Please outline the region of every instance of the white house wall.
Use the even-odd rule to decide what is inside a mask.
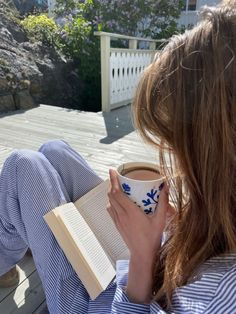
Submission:
[[[54,10],[56,2],[56,0],[48,0],[48,4],[49,16],[52,16],[52,11]]]
[[[199,11],[204,5],[213,6],[218,4],[222,1],[218,0],[198,0],[197,3],[196,7],[196,11],[191,11],[186,9],[184,12],[183,10],[178,21],[178,25],[181,26],[185,26],[186,28],[191,27],[194,25],[196,25],[199,19],[198,14]],[[187,1],[186,1],[187,3],[189,2]]]

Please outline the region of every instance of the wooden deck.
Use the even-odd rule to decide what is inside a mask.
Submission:
[[[18,111],[0,116],[0,164],[1,166],[8,155],[15,149],[27,148],[37,150],[42,143],[48,140],[60,138],[65,140],[84,156],[89,163],[98,174],[105,179],[108,175],[108,168],[115,167],[124,162],[131,161],[156,161],[156,154],[148,147],[144,145],[142,141],[133,129],[131,119],[130,110],[129,106],[114,110],[110,113],[95,113],[83,112],[44,105],[38,107],[27,111]],[[29,314],[33,313],[38,314],[45,308],[45,298],[41,284],[38,275],[31,257],[26,256],[19,264],[20,274],[20,284],[16,287],[5,289],[0,288],[0,313],[5,314],[16,313]]]

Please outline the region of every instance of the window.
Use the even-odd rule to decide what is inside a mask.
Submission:
[[[197,0],[185,0],[184,6],[183,9],[185,11],[195,11],[196,9],[197,4]]]
[[[196,9],[197,0],[189,0],[188,3],[188,10],[191,11],[195,11]]]

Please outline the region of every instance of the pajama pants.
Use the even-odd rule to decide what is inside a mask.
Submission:
[[[32,250],[33,258],[45,291],[48,307],[51,313],[87,313],[89,296],[59,246],[43,218],[48,211],[66,202],[75,201],[102,181],[89,166],[84,159],[65,142],[58,140],[53,140],[42,145],[38,152],[27,150],[17,150],[10,155],[5,162],[0,175],[0,275],[4,274],[16,264],[24,255],[28,247]]]

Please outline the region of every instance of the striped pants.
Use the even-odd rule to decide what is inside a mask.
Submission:
[[[37,152],[26,150],[14,151],[5,162],[0,177],[0,275],[4,274],[18,262],[24,255],[29,246],[32,251],[33,257],[45,291],[48,307],[51,313],[79,313],[87,313],[89,296],[59,247],[54,237],[44,221],[43,215],[52,209],[66,202],[75,201],[102,181],[89,166],[84,159],[65,142],[58,140],[46,142]]]

